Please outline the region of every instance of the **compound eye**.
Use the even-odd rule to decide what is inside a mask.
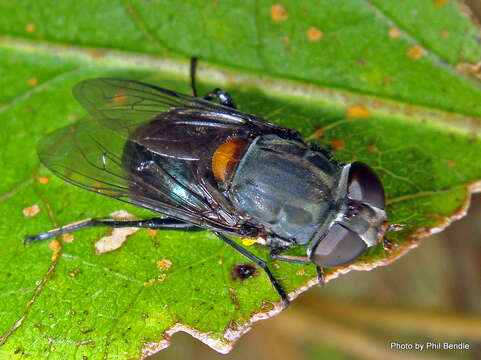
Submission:
[[[347,195],[349,199],[356,200],[381,209],[384,209],[385,205],[385,196],[383,186],[375,172],[370,167],[363,163],[359,162],[352,163],[349,171]]]
[[[356,234],[338,224],[334,224],[330,229],[326,237],[321,240],[311,256],[312,261],[317,265],[323,267],[331,267],[340,266],[348,263],[360,256],[367,247],[364,241]]]

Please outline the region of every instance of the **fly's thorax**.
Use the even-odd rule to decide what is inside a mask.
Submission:
[[[226,193],[235,208],[248,216],[268,232],[301,245],[306,245],[323,222],[327,212],[331,210],[333,197],[337,186],[341,171],[341,167],[321,151],[312,148],[300,141],[284,139],[276,135],[264,135],[255,139],[248,147],[238,163]]]

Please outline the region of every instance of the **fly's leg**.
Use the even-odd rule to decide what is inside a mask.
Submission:
[[[291,263],[302,264],[310,264],[312,261],[306,256],[299,256],[283,255],[279,255],[272,251],[270,255],[272,259]]]
[[[287,295],[285,291],[274,276],[267,265],[265,261],[259,258],[244,248],[222,234],[217,232],[213,233],[218,236],[218,237],[245,257],[259,266],[263,269],[269,278],[269,279],[280,296],[286,309],[290,303],[288,299]]]
[[[216,88],[204,96],[204,100],[213,100],[217,99],[221,105],[235,109],[236,107],[230,95],[226,92],[225,92],[218,88]],[[196,83],[195,81],[196,75],[197,61],[197,57],[191,57],[190,62],[190,83],[191,93],[193,97],[197,97]]]
[[[218,88],[216,88],[204,96],[204,99],[208,100],[212,100],[217,99],[221,105],[232,108],[236,109],[236,106],[231,97],[227,92],[225,92]]]
[[[191,93],[193,97],[197,97],[197,94],[195,80],[197,64],[197,58],[195,57],[191,57],[190,62],[190,83]]]
[[[273,249],[270,254],[271,258],[274,259],[286,262],[300,264],[309,264],[313,262],[306,256],[299,256],[283,255],[279,255],[279,250],[277,250]],[[325,284],[323,268],[318,266],[316,268],[317,272],[317,276],[319,284],[323,288]]]
[[[134,227],[156,229],[166,229],[188,231],[200,231],[202,229],[192,224],[183,222],[179,220],[171,218],[151,218],[153,219],[127,221],[108,219],[88,219],[75,223],[58,228],[42,233],[25,237],[24,244],[27,245],[32,242],[36,242],[79,230],[91,227],[97,227],[99,226],[115,228],[130,227]]]
[[[316,267],[318,280],[320,286],[323,287],[325,286],[324,272],[322,267],[318,266]]]

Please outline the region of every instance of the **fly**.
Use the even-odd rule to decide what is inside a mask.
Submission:
[[[367,249],[381,242],[386,231],[398,230],[397,226],[387,224],[384,190],[379,178],[369,166],[360,162],[341,165],[324,150],[303,141],[299,133],[256,116],[238,110],[229,94],[217,88],[202,98],[197,98],[195,88],[195,58],[191,63],[191,96],[136,81],[113,78],[99,78],[82,81],[73,88],[74,96],[92,118],[57,130],[43,138],[39,143],[38,152],[41,162],[60,178],[84,189],[150,210],[163,216],[144,220],[126,221],[107,219],[91,219],[25,238],[25,244],[93,226],[132,227],[189,231],[208,230],[248,259],[263,269],[286,306],[289,304],[288,296],[265,262],[234,241],[228,236],[258,239],[269,249],[271,258],[283,261],[306,264],[313,263],[317,266],[320,284],[324,284],[322,268],[344,265],[356,259]],[[306,251],[305,256],[290,256],[282,254],[294,246],[302,246]]]

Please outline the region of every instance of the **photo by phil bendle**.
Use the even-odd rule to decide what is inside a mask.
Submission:
[[[378,177],[370,167],[360,161],[341,165],[324,150],[304,142],[295,130],[282,127],[257,116],[239,111],[228,94],[217,88],[200,99],[195,94],[195,58],[191,63],[191,96],[136,81],[112,78],[99,78],[82,81],[73,88],[74,96],[93,118],[55,131],[42,139],[38,147],[40,161],[59,177],[79,187],[141,207],[163,215],[152,219],[129,221],[106,219],[90,219],[25,238],[25,244],[93,226],[124,227],[139,227],[155,229],[176,229],[184,231],[210,230],[226,243],[264,270],[286,306],[290,303],[286,292],[264,261],[226,236],[250,238],[269,249],[271,257],[282,261],[317,265],[319,284],[324,284],[322,268],[344,265],[359,257],[365,250],[383,241],[386,231],[397,231],[400,225],[387,225],[384,189]],[[282,255],[294,245],[305,248],[305,256]]]

